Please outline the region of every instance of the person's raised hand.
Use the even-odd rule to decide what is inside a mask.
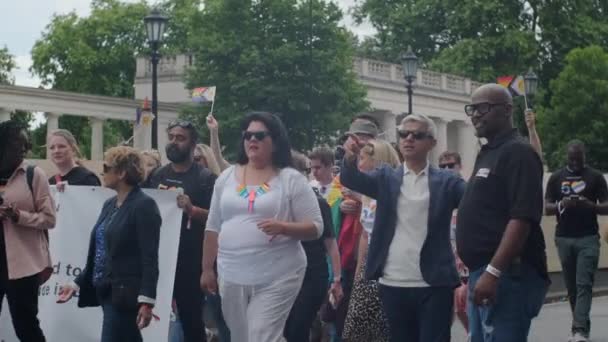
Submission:
[[[525,122],[528,129],[532,129],[536,127],[536,113],[532,110],[531,109],[527,109],[525,112]]]
[[[216,131],[219,129],[219,125],[217,121],[213,115],[211,114],[209,114],[206,119],[206,123],[209,130],[212,131]]]
[[[358,157],[360,152],[364,145],[356,135],[347,133],[348,137],[344,145],[345,153],[344,157],[347,161],[352,162]]]

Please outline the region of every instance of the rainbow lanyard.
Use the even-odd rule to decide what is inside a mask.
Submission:
[[[248,212],[251,213],[253,212],[255,200],[256,198],[265,194],[270,191],[270,187],[268,183],[265,183],[261,185],[256,189],[249,190],[246,185],[242,184],[237,187],[237,192],[239,196],[243,198],[248,199]]]

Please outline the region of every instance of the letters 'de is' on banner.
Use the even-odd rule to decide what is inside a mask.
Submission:
[[[83,186],[67,186],[65,192],[57,193],[52,189],[58,208],[56,227],[50,231],[50,249],[54,270],[53,275],[39,290],[39,319],[47,341],[52,342],[76,341],[81,342],[96,342],[100,340],[102,323],[102,312],[100,307],[92,308],[78,308],[76,296],[63,305],[56,302],[60,286],[74,279],[82,270],[86,262],[90,235],[100,213],[104,202],[116,193],[106,188]],[[182,212],[176,205],[177,192],[145,189],[146,193],[155,199],[160,210],[163,219],[160,236],[159,259],[159,278],[154,313],[160,320],[152,320],[150,326],[142,330],[144,341],[159,342],[166,342],[168,334],[174,278],[177,258]],[[10,318],[8,304],[5,298],[0,316],[0,342],[18,342]]]

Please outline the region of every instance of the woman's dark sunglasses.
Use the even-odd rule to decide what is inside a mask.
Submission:
[[[403,130],[399,130],[398,133],[399,137],[403,139],[407,139],[410,135],[416,140],[423,140],[430,137],[430,135],[426,132],[411,131]]]
[[[253,138],[254,138],[259,141],[261,141],[267,137],[271,136],[270,132],[266,131],[258,131],[254,132],[248,131],[244,131],[242,134],[244,140],[249,141]]]
[[[108,165],[104,163],[103,166],[103,173],[107,173],[113,168],[112,166],[108,166]]]
[[[454,169],[456,165],[456,163],[441,163],[440,165],[439,163],[439,168],[444,169]]]

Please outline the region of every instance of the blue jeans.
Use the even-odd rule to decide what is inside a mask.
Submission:
[[[437,287],[407,288],[393,287],[379,284],[379,294],[389,325],[390,342],[450,342],[451,324],[453,313],[453,289],[449,287]]]
[[[184,342],[184,338],[183,329],[180,319],[175,312],[175,317],[170,321],[169,328],[169,332],[168,341],[171,342]]]
[[[208,310],[207,312],[214,321],[217,328],[220,342],[230,342],[230,332],[224,320],[221,309],[221,297],[218,295],[206,295],[206,303],[203,310]],[[170,321],[169,330],[169,335],[168,342],[184,342],[183,326],[178,313],[174,313],[175,319]]]
[[[469,282],[469,289],[467,307],[467,313],[469,317],[469,328],[471,336],[471,342],[526,342],[532,319],[537,316],[543,304],[548,287],[549,281],[545,279],[533,268],[526,264],[522,264],[520,275],[516,276],[505,271],[498,282],[497,296],[494,304],[485,306],[476,306],[473,302],[473,292],[477,282],[485,270],[486,266],[470,273]]]
[[[562,272],[567,289],[571,310],[573,314],[572,331],[582,333],[588,337],[591,325],[590,318],[590,313],[592,301],[594,277],[597,269],[600,251],[600,243],[597,235],[576,238],[556,237],[555,240],[562,266]]]
[[[141,342],[142,340],[142,336],[136,321],[138,312],[136,310],[130,311],[125,311],[117,310],[111,303],[110,298],[104,298],[101,303],[103,314],[102,333],[101,342],[114,342],[118,341]]]

